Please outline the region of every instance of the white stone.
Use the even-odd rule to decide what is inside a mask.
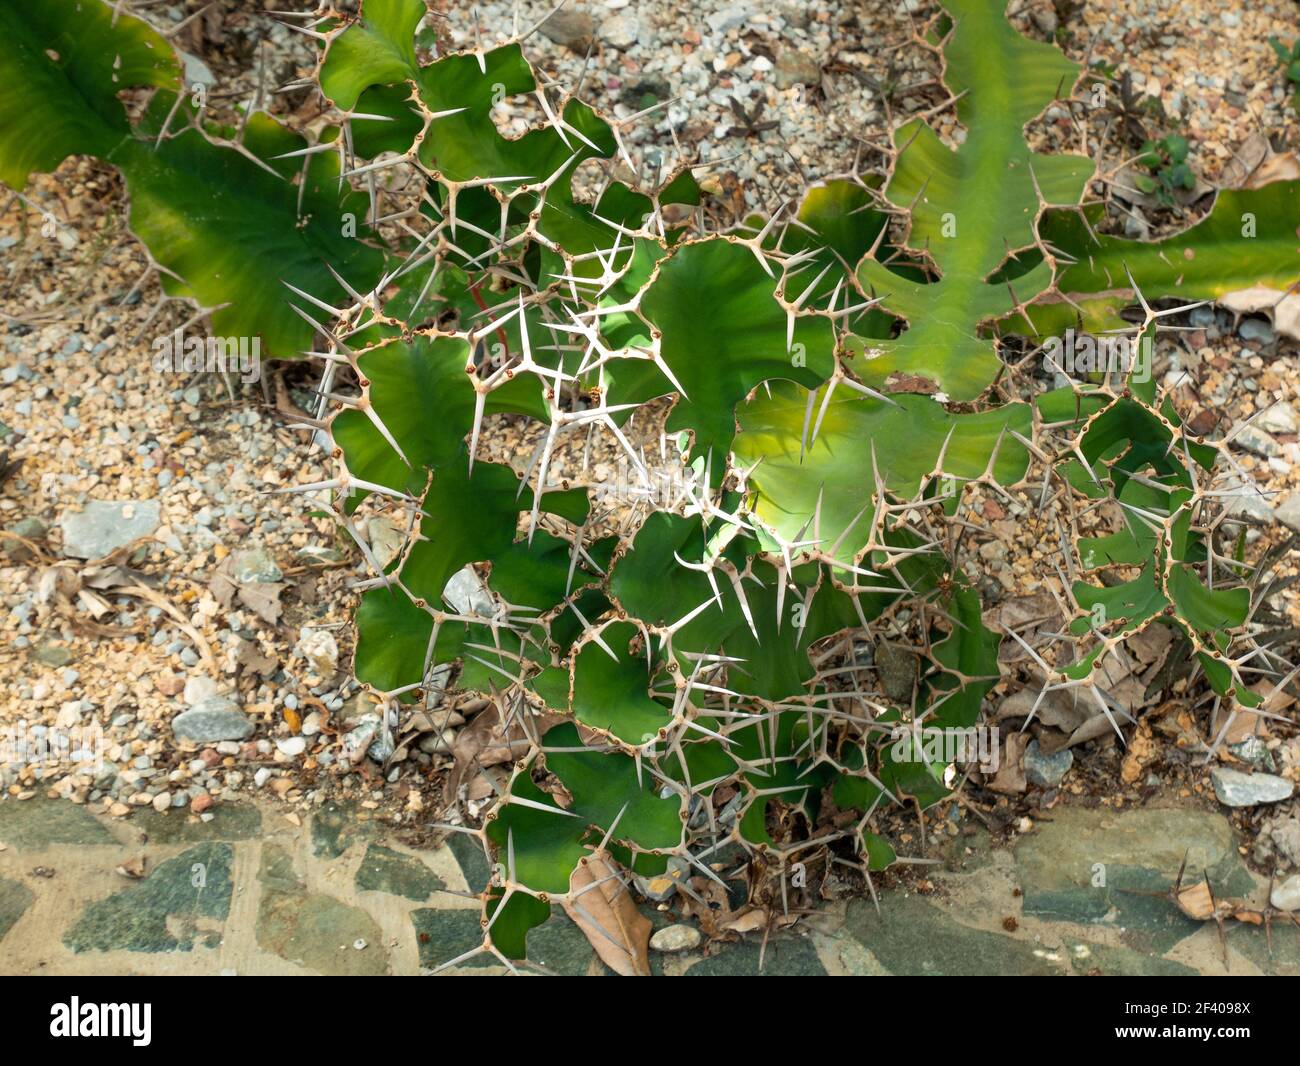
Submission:
[[[694,925],[678,924],[659,929],[650,939],[650,946],[655,950],[667,953],[673,953],[691,950],[700,944],[702,937],[700,932]]]
[[[1300,874],[1296,874],[1273,886],[1270,898],[1271,905],[1279,910],[1290,911],[1300,910]]]
[[[443,589],[443,600],[458,613],[490,618],[495,614],[495,603],[490,592],[481,578],[472,566],[466,566],[452,576]]]
[[[716,34],[725,34],[728,30],[737,28],[745,24],[751,18],[751,13],[745,6],[736,5],[712,14],[706,17],[706,21],[712,31]]]
[[[1261,773],[1246,773],[1225,767],[1217,767],[1211,771],[1211,781],[1217,797],[1221,803],[1231,807],[1252,807],[1268,803],[1280,802],[1290,798],[1294,791],[1293,783],[1276,775]]]
[[[1276,519],[1294,530],[1300,530],[1300,492],[1293,492],[1276,508]]]
[[[441,734],[429,733],[421,737],[418,744],[419,750],[427,754],[450,752],[457,736],[454,730],[446,729]]]
[[[1255,424],[1264,430],[1270,433],[1292,434],[1297,432],[1297,420],[1295,412],[1289,403],[1283,402],[1277,402],[1267,409],[1258,418]]]
[[[276,739],[276,748],[283,754],[290,757],[294,757],[302,755],[306,749],[306,739],[301,736],[293,736],[286,738]]]
[[[304,629],[294,649],[294,654],[306,660],[316,674],[324,680],[329,681],[337,671],[339,651],[337,643],[333,635],[329,630],[319,629]]]
[[[599,36],[609,45],[620,50],[627,50],[637,44],[640,33],[640,23],[635,15],[616,14],[601,20],[598,29]]]
[[[402,549],[404,542],[404,534],[402,529],[389,519],[379,516],[369,518],[366,525],[366,530],[372,552],[377,562],[384,567],[394,560]]]
[[[184,702],[191,707],[210,697],[218,695],[218,686],[215,680],[205,675],[196,675],[187,679],[183,692]]]

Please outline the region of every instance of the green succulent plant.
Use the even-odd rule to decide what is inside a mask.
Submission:
[[[1024,127],[1073,88],[1079,69],[1058,50],[1015,33],[999,0],[947,0],[933,35],[965,137],[954,146],[921,119],[901,126],[885,180],[853,176],[814,184],[797,203],[719,234],[700,225],[701,188],[687,166],[647,188],[614,179],[624,129],[535,71],[520,46],[529,35],[420,62],[413,43],[426,14],[422,0],[365,0],[355,17],[324,8],[298,21],[321,45],[315,79],[333,121],[312,145],[256,112],[235,138],[186,105],[172,53],[150,28],[93,0],[50,0],[33,19],[0,0],[0,24],[18,44],[0,62],[0,101],[39,83],[51,102],[0,122],[0,177],[15,187],[76,151],[119,165],[132,193],[132,224],[182,295],[227,317],[217,329],[265,335],[279,355],[307,352],[324,365],[317,429],[331,437],[337,476],[302,488],[352,536],[375,570],[356,611],[355,676],[394,708],[430,707],[449,669],[454,686],[487,694],[530,742],[475,830],[497,871],[484,890],[484,950],[512,967],[555,902],[582,915],[587,891],[634,875],[713,879],[722,854],[749,857],[767,880],[753,898],[780,907],[808,889],[795,873],[837,862],[870,877],[899,857],[879,827],[881,809],[901,803],[921,811],[948,796],[955,768],[917,742],[923,731],[971,729],[999,676],[998,645],[1021,637],[985,624],[977,584],[953,548],[975,491],[1007,493],[1037,464],[1067,513],[1069,641],[1048,657],[1026,644],[1053,688],[1083,688],[1117,727],[1126,714],[1093,678],[1137,630],[1165,624],[1185,635],[1219,698],[1248,707],[1251,596],[1215,538],[1223,520],[1222,447],[1192,436],[1150,375],[1149,349],[1172,300],[1195,303],[1255,285],[1284,294],[1300,280],[1298,183],[1221,194],[1210,216],[1183,234],[1152,244],[1096,236],[1089,158],[1031,150]],[[1013,338],[1038,346],[1069,331],[1123,342],[1147,367],[1090,365],[1065,386],[1018,400]],[[484,458],[486,439],[505,418],[530,428],[536,449],[525,471]],[[615,445],[627,476],[618,486],[572,459],[596,432]],[[396,517],[405,543],[386,560],[361,520],[369,507]],[[903,685],[882,692],[872,658],[902,646],[914,667]],[[529,100],[544,117],[515,139],[499,131],[493,109]],[[129,123],[115,94],[126,85],[157,89],[142,117]],[[588,163],[607,175],[597,196],[575,193]],[[112,46],[73,63],[87,26]],[[657,411],[664,421],[648,452],[633,441]],[[342,237],[345,210],[370,221],[359,237]]]
[[[384,256],[377,248],[345,236],[348,215],[365,219],[365,198],[339,192],[338,154],[303,154],[305,140],[262,111],[248,110],[241,130],[205,122],[171,44],[147,24],[99,0],[43,0],[39,5],[6,0],[0,4],[0,29],[9,45],[0,66],[0,181],[21,192],[32,172],[52,170],[71,154],[90,154],[116,166],[124,177],[130,200],[129,227],[148,249],[167,294],[211,310],[211,325],[217,335],[262,338],[266,354],[292,358],[312,346],[312,329],[292,311],[292,287],[317,296],[338,291],[332,270],[360,289],[377,280]],[[143,87],[157,90],[133,120],[118,98],[123,91]]]
[[[1150,175],[1137,175],[1137,186],[1140,192],[1156,195],[1161,202],[1167,205],[1174,203],[1174,194],[1179,191],[1189,191],[1195,188],[1196,177],[1187,161],[1189,145],[1185,137],[1175,134],[1170,134],[1158,140],[1146,140],[1142,146],[1138,162],[1150,171]]]
[[[1300,36],[1292,41],[1290,45],[1285,44],[1275,35],[1270,35],[1268,42],[1277,56],[1280,65],[1284,67],[1287,80],[1295,89],[1292,101],[1293,109],[1300,113]]]

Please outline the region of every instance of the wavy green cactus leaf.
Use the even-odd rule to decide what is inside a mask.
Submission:
[[[613,621],[595,629],[580,642],[573,655],[571,704],[574,717],[585,726],[607,734],[618,741],[634,746],[652,742],[672,720],[672,709],[648,694],[655,681],[656,668],[653,635],[630,622]]]
[[[645,773],[638,774],[635,759],[624,754],[603,751],[583,744],[578,729],[570,723],[560,723],[542,737],[546,768],[557,777],[573,797],[572,812],[600,831],[611,833],[614,841],[645,851],[670,851],[680,846],[683,834],[683,797],[679,794],[662,795],[665,789]]]
[[[140,86],[179,89],[180,66],[169,43],[145,23],[132,17],[117,17],[112,7],[97,0],[47,0],[35,5],[8,0],[0,4],[0,31],[6,43],[5,56],[0,62],[0,181],[22,191],[31,172],[53,170],[69,155],[92,154],[105,158],[132,135],[126,113],[116,94],[125,89]]]
[[[605,834],[612,837],[629,866],[656,873],[664,867],[651,853],[680,847],[683,834],[682,798],[675,796],[662,797],[629,756],[586,748],[576,727],[564,722],[551,728],[543,737],[544,767],[564,787],[565,804],[543,791],[533,781],[534,764],[516,771],[505,799],[486,826],[486,837],[506,860],[498,865],[500,882],[486,907],[488,936],[495,949],[511,960],[525,957],[527,932],[547,919],[552,901],[570,898],[570,874]],[[522,897],[532,901],[510,908],[510,901]],[[642,848],[649,862],[640,863]]]
[[[358,291],[374,285],[383,265],[382,253],[345,235],[344,211],[364,218],[366,202],[357,196],[338,200],[337,159],[328,155],[312,156],[300,187],[273,171],[268,158],[257,162],[190,129],[155,146],[133,138],[123,141],[107,158],[123,170],[131,197],[130,225],[159,264],[182,280],[163,275],[165,290],[212,308],[212,331],[218,336],[262,337],[269,355],[292,357],[312,347],[316,330],[292,310],[296,302],[315,316],[321,312],[309,301],[296,297],[288,285],[324,300],[347,298],[346,290],[331,274],[331,267]],[[248,118],[249,146],[259,137],[281,151],[299,151],[306,143],[264,114]]]
[[[698,518],[679,518],[661,512],[650,517],[638,532],[628,552],[616,560],[609,584],[612,597],[624,612],[672,633],[672,645],[683,671],[692,670],[702,656],[724,654],[742,666],[730,681],[734,690],[775,701],[801,693],[814,673],[806,653],[812,644],[835,631],[853,626],[862,616],[875,617],[883,607],[884,597],[865,596],[856,610],[848,596],[838,593],[814,563],[787,570],[747,556],[754,546],[734,541],[715,552]]]
[[[14,44],[0,58],[0,179],[21,190],[32,170],[50,170],[72,153],[93,154],[121,168],[131,195],[130,225],[160,267],[164,291],[211,309],[212,332],[222,337],[259,338],[267,347],[260,355],[292,358],[311,347],[315,330],[294,312],[295,290],[310,294],[306,302],[312,315],[348,296],[330,268],[356,289],[369,289],[379,278],[384,254],[345,234],[350,211],[353,234],[366,211],[365,199],[339,188],[336,156],[307,155],[307,166],[274,158],[307,150],[307,142],[261,112],[247,117],[242,144],[224,143],[220,138],[234,131],[203,131],[189,100],[176,98],[180,66],[169,43],[146,24],[99,0],[51,0],[28,11],[7,0],[0,5],[0,27]],[[134,85],[160,88],[137,126],[131,127],[116,94]]]
[[[949,502],[970,483],[985,478],[1006,486],[1022,480],[1028,466],[1028,452],[1023,443],[1032,431],[1029,405],[1013,404],[977,414],[951,414],[928,397],[899,395],[883,400],[828,386],[812,392],[790,385],[772,387],[770,397],[760,393],[741,410],[735,450],[740,466],[754,469],[747,481],[757,494],[753,511],[776,543],[809,542],[811,552],[845,566],[857,565],[865,549],[888,551],[886,540],[877,524],[874,503],[882,486],[900,500],[910,500],[931,484]],[[873,580],[863,574],[856,584],[871,585]]]
[[[852,277],[859,262],[882,241],[889,216],[880,207],[880,195],[875,189],[878,179],[867,181],[832,179],[816,183],[807,189],[791,224],[785,227],[772,243],[779,251],[798,259],[798,274],[791,279],[798,286],[798,278],[810,279],[814,287],[803,305],[808,308],[831,311],[851,305],[853,287],[845,281]],[[867,308],[847,320],[853,334],[868,337],[889,337],[894,317],[876,308]]]
[[[801,314],[781,299],[776,278],[760,251],[733,240],[717,238],[683,245],[667,256],[640,297],[639,312],[652,327],[653,359],[623,360],[611,367],[611,402],[638,403],[675,391],[680,395],[665,428],[671,433],[690,429],[694,434],[692,456],[705,459],[718,485],[735,431],[735,406],[762,382],[773,379],[788,379],[812,387],[827,379],[834,366],[834,330],[827,317]]]
[[[1062,270],[1058,285],[1065,297],[1044,299],[1029,311],[1030,317],[1042,332],[1062,332],[1070,325],[1098,333],[1128,326],[1119,313],[1138,302],[1139,294],[1149,301],[1166,297],[1190,303],[1258,290],[1260,308],[1279,302],[1300,283],[1300,181],[1277,182],[1257,189],[1221,189],[1209,214],[1187,230],[1160,241],[1137,241],[1096,234],[1078,212],[1050,212],[1043,224],[1043,239],[1075,261]]]
[[[968,728],[978,722],[982,700],[999,680],[998,652],[1001,636],[984,625],[980,598],[973,588],[954,587],[948,608],[953,624],[949,634],[935,642],[932,653],[936,670],[925,681],[929,694],[929,716],[927,723],[943,728]]]
[[[1216,500],[1208,495],[1209,479],[1222,445],[1209,446],[1189,436],[1167,403],[1159,407],[1131,391],[1125,396],[1093,396],[1102,403],[1083,419],[1065,422],[1078,466],[1065,476],[1074,491],[1094,499],[1113,500],[1121,514],[1121,529],[1107,536],[1079,538],[1078,549],[1081,568],[1096,576],[1113,569],[1119,579],[1100,586],[1080,579],[1070,589],[1079,610],[1070,631],[1088,642],[1077,661],[1057,671],[1067,683],[1085,681],[1126,638],[1154,624],[1173,625],[1187,636],[1214,690],[1246,706],[1257,706],[1259,697],[1247,689],[1242,670],[1254,653],[1245,646],[1235,655],[1224,654],[1248,618],[1250,590],[1228,570],[1211,588],[1206,577],[1213,567],[1210,543],[1222,514],[1215,516]],[[1062,414],[1060,392],[1039,400],[1050,418]],[[1118,577],[1135,567],[1141,568],[1137,577]]]
[[[452,575],[469,563],[493,558],[513,543],[518,512],[531,505],[531,498],[521,496],[519,479],[508,466],[479,462],[470,474],[460,462],[439,469],[422,501],[421,538],[413,543],[401,566],[402,581],[416,596],[437,603]],[[468,512],[476,515],[473,525],[455,520]]]
[[[417,26],[427,11],[421,0],[367,0],[359,20],[331,38],[319,70],[319,82],[322,93],[339,107],[348,110],[354,110],[363,91],[373,86],[384,86],[415,78],[419,70],[414,48],[414,37]]]
[[[1021,37],[1005,20],[1001,4],[980,0],[949,0],[944,4],[954,24],[944,48],[945,81],[956,97],[956,113],[966,132],[964,141],[952,151],[919,119],[907,124],[894,134],[900,150],[886,193],[892,204],[911,213],[907,247],[930,258],[939,272],[938,280],[922,285],[898,276],[887,264],[867,258],[857,270],[861,286],[909,322],[899,338],[862,344],[865,357],[853,367],[866,383],[881,386],[893,378],[927,380],[955,402],[973,401],[997,376],[1001,366],[993,341],[978,336],[980,324],[1018,309],[1052,285],[1052,267],[1046,262],[1010,283],[990,280],[1009,255],[1037,244],[1035,224],[1044,205],[1077,205],[1095,166],[1084,157],[1032,153],[1022,128],[1059,96],[1070,94],[1079,68],[1053,47]]]
[[[397,338],[383,340],[357,356],[357,365],[367,389],[357,405],[338,411],[331,420],[331,431],[352,476],[381,485],[416,492],[422,491],[428,470],[467,461],[463,455],[465,439],[472,429],[479,394],[468,368],[475,366],[470,343],[464,336],[420,334],[408,340]],[[536,379],[521,379],[518,385],[497,390],[483,397],[483,413],[512,412],[544,417],[546,411]],[[440,407],[437,419],[430,417],[428,397],[437,395]]]
[[[375,588],[363,594],[354,618],[357,640],[353,669],[358,680],[382,692],[398,691],[420,684],[425,675],[424,664],[434,623],[432,614],[418,607],[409,596],[397,588]],[[460,651],[459,646],[447,649],[444,643],[444,652],[450,660]]]

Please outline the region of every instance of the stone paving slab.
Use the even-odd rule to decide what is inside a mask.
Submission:
[[[197,943],[210,948],[220,944],[221,929],[229,914],[233,889],[232,872],[234,853],[229,844],[202,843],[162,862],[140,880],[107,897],[90,903],[63,937],[63,943],[74,952],[121,950],[154,953],[192,950]]]
[[[223,805],[205,822],[182,811],[138,813],[126,821],[101,818],[69,802],[43,799],[0,801],[0,969],[7,973],[376,975],[429,973],[481,943],[480,909],[471,895],[485,885],[490,869],[475,840],[458,833],[434,851],[416,851],[397,841],[368,811],[329,803],[298,825],[270,806]],[[1175,809],[1115,810],[1055,809],[1011,848],[997,847],[977,824],[938,844],[925,893],[882,888],[878,907],[865,898],[836,903],[789,931],[673,954],[651,953],[655,974],[703,976],[938,975],[1189,975],[1224,972],[1217,929],[1183,919],[1164,895],[1186,855],[1189,881],[1207,871],[1218,896],[1262,900],[1265,886],[1243,865],[1228,822],[1218,813]],[[1300,929],[1279,925],[1272,930],[1272,950],[1262,929],[1233,925],[1227,933],[1230,973],[1300,974]],[[579,929],[556,907],[552,919],[528,934],[529,957],[548,972],[566,975],[609,974]],[[504,972],[496,959],[479,955],[446,972],[466,975]],[[672,917],[646,906],[656,929]]]

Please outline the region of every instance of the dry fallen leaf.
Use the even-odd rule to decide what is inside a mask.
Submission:
[[[238,587],[237,598],[240,604],[254,611],[258,616],[271,625],[277,624],[282,612],[282,606],[278,599],[287,586],[285,583],[249,583]]]
[[[1078,697],[1076,690],[1051,690],[1040,700],[1040,689],[1031,685],[1008,696],[999,703],[996,713],[997,721],[1031,717],[1034,722],[1060,730],[1068,735],[1093,716],[1097,712],[1096,703],[1086,703]]]
[[[1276,688],[1271,682],[1261,680],[1250,687],[1250,691],[1264,698],[1264,701],[1260,709],[1267,712],[1277,714],[1283,713],[1296,702],[1295,697],[1283,689]]]
[[[1274,182],[1290,182],[1300,177],[1300,161],[1294,152],[1274,152],[1267,135],[1258,130],[1245,140],[1223,167],[1223,171],[1219,176],[1219,184],[1224,188],[1261,188]]]
[[[1267,313],[1271,318],[1275,332],[1300,340],[1300,294],[1286,292],[1263,286],[1253,286],[1248,288],[1226,293],[1219,297],[1217,303],[1237,314]]]
[[[1027,783],[1021,762],[1031,737],[1021,732],[1013,732],[1006,735],[1003,741],[1000,768],[988,785],[991,790],[1006,794],[1018,794],[1026,791]]]
[[[1252,174],[1246,184],[1245,188],[1258,189],[1275,182],[1300,180],[1300,161],[1292,151],[1269,156]]]
[[[1220,176],[1220,186],[1227,188],[1239,188],[1256,189],[1276,181],[1286,181],[1300,178],[1300,162],[1293,152],[1275,153],[1267,136],[1262,131],[1256,131],[1238,148],[1224,166]]]
[[[1244,186],[1258,167],[1272,154],[1272,148],[1267,136],[1260,131],[1255,131],[1233,151],[1231,156],[1225,163],[1220,173],[1218,184],[1224,188],[1239,188]]]
[[[260,676],[268,676],[280,667],[278,660],[263,653],[255,642],[250,640],[240,640],[236,657],[236,665],[238,670]]]
[[[626,976],[650,976],[648,945],[652,927],[650,921],[639,912],[624,882],[621,870],[605,851],[598,849],[581,860],[571,875],[569,897],[562,901],[565,912],[588,938],[600,959],[616,973]]]
[[[146,858],[141,855],[126,860],[116,867],[116,872],[120,875],[129,879],[139,879],[144,876],[146,867]]]
[[[229,610],[239,586],[231,574],[233,563],[233,557],[227,555],[213,572],[209,580],[209,590],[220,607],[224,610]]]
[[[1179,908],[1188,918],[1195,920],[1207,920],[1213,917],[1215,909],[1212,893],[1208,884],[1203,880],[1179,890],[1174,898]]]
[[[990,610],[986,616],[986,623],[995,631],[1013,631],[1033,649],[1045,642],[1042,632],[1054,630],[1061,620],[1061,609],[1050,591],[1042,589],[1033,593],[1009,598]],[[1021,643],[1008,635],[1003,638],[999,652],[1000,662],[1015,662],[1030,659]],[[985,501],[985,518],[991,517],[990,501]]]
[[[492,703],[479,712],[457,734],[451,750],[454,764],[444,786],[445,803],[456,802],[458,789],[481,769],[509,763],[527,753],[532,741],[515,715],[507,728],[503,726],[498,707]],[[560,720],[560,716],[544,714],[532,719],[536,735],[544,734],[551,725]]]
[[[1159,192],[1146,193],[1141,191],[1140,187],[1144,179],[1150,180],[1150,174],[1135,167],[1125,167],[1120,170],[1115,179],[1115,187],[1118,193],[1125,201],[1143,208],[1156,209],[1165,205]],[[1172,199],[1180,205],[1190,205],[1213,191],[1215,186],[1195,175],[1193,189],[1176,188],[1171,191]]]
[[[1231,723],[1224,737],[1224,743],[1230,746],[1236,746],[1253,737],[1264,738],[1269,736],[1266,720],[1250,711],[1242,709]]]
[[[727,939],[723,926],[733,918],[726,890],[717,881],[703,877],[694,877],[689,881],[695,893],[682,895],[682,900],[686,913],[696,919],[702,931],[710,940]]]
[[[228,611],[236,598],[241,606],[248,608],[269,624],[274,625],[278,623],[282,610],[279,597],[288,586],[286,582],[252,582],[242,583],[236,580],[233,573],[235,556],[227,556],[213,572],[208,583],[209,591],[220,608]]]
[[[762,908],[756,907],[739,914],[733,918],[720,924],[721,928],[727,931],[744,934],[764,929],[768,923],[767,914]]]

